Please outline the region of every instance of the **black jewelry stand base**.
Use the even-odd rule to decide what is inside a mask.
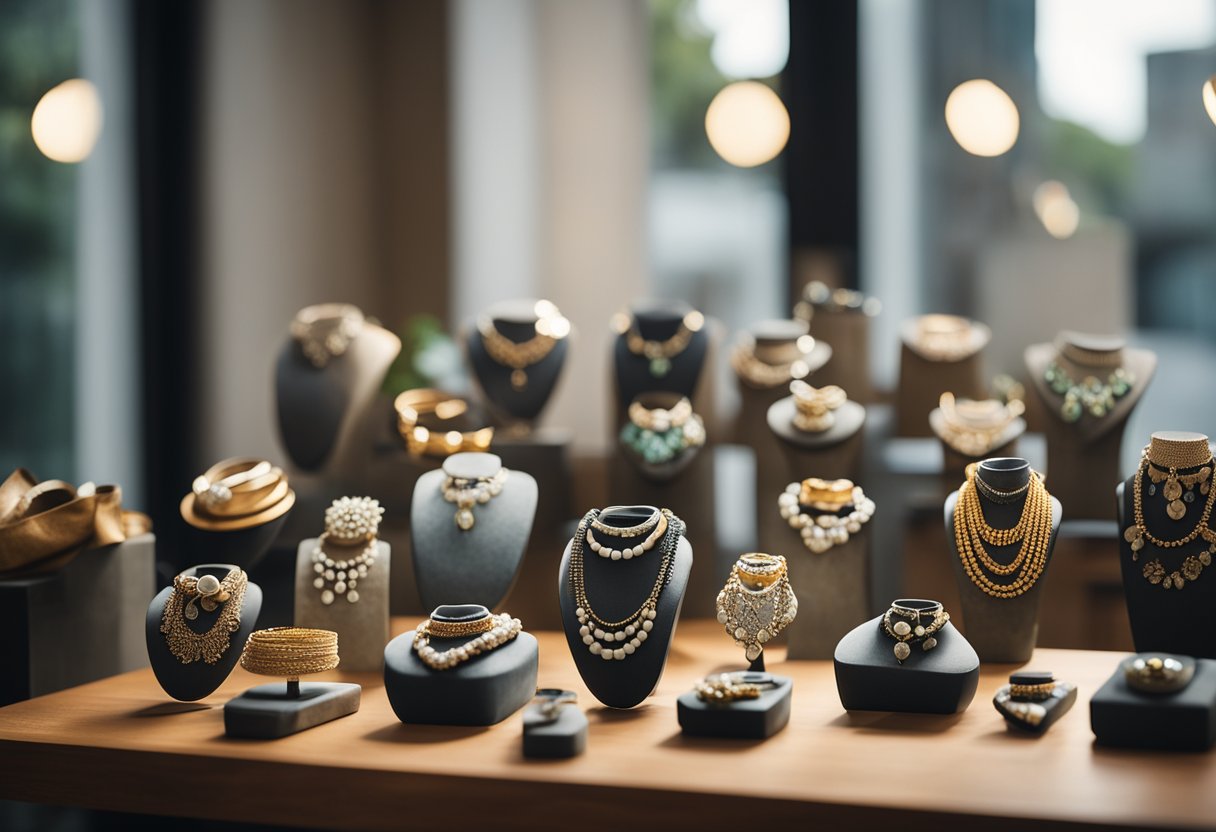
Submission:
[[[230,737],[254,739],[273,739],[291,735],[356,712],[360,707],[361,685],[348,683],[307,682],[298,684],[298,695],[293,695],[293,684],[273,683],[250,688],[224,705],[225,734]]]
[[[538,706],[530,706],[525,716],[522,738],[524,757],[534,759],[566,759],[581,755],[586,750],[588,721],[582,710],[574,706],[563,706],[556,721],[540,724],[529,724],[528,719],[529,712],[539,710]]]
[[[1141,748],[1184,751],[1204,751],[1216,745],[1216,660],[1197,658],[1194,677],[1187,687],[1175,693],[1155,694],[1141,692],[1128,687],[1121,667],[1093,696],[1090,703],[1091,727],[1099,745],[1111,747]]]
[[[1038,723],[1031,723],[1021,720],[994,704],[995,708],[1005,720],[1010,733],[1032,736],[1042,735],[1053,725],[1071,710],[1077,699],[1077,690],[1074,685],[1070,692],[1062,697],[1052,697],[1046,700],[1034,703],[1043,706],[1045,713]]]
[[[792,681],[789,677],[772,676],[775,687],[762,691],[757,699],[736,701],[728,704],[714,704],[703,702],[694,690],[680,695],[677,701],[677,717],[683,733],[689,736],[740,739],[765,739],[774,735],[788,724],[791,710]]]

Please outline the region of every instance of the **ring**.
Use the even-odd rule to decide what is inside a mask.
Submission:
[[[540,718],[532,720],[532,724],[548,724],[556,721],[559,717],[563,706],[577,704],[577,692],[562,689],[550,688],[541,688],[536,691],[533,701],[537,707],[536,712]]]
[[[1183,689],[1192,681],[1195,670],[1195,662],[1168,655],[1141,654],[1125,659],[1121,664],[1128,686],[1137,691],[1154,694],[1174,693]]]

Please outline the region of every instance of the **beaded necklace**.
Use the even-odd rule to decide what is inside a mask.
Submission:
[[[965,571],[970,579],[981,591],[995,598],[1014,598],[1030,590],[1046,569],[1051,532],[1052,516],[1051,499],[1041,479],[1031,473],[1021,516],[1015,526],[1007,529],[995,529],[986,522],[975,481],[978,465],[974,463],[966,468],[966,480],[960,489],[953,520],[956,548]],[[984,545],[1006,546],[1021,542],[1018,553],[1009,564],[1000,564],[991,557]],[[997,583],[987,573],[1002,577],[1014,576],[1010,583]]]

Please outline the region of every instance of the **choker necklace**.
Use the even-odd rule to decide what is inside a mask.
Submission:
[[[164,635],[169,651],[185,665],[202,660],[208,664],[215,664],[229,648],[231,634],[239,629],[243,598],[247,585],[247,575],[239,568],[234,568],[221,580],[212,575],[194,576],[179,575],[174,579],[172,591],[163,609],[160,631]],[[206,612],[213,612],[222,605],[222,610],[209,629],[199,634],[185,623],[199,617],[198,606]]]
[[[988,454],[1006,434],[1008,428],[1024,411],[1024,403],[1016,399],[1006,404],[996,399],[980,400],[958,399],[951,393],[943,392],[939,400],[939,408],[942,418],[941,438],[954,450],[966,456],[981,457]]]
[[[957,553],[968,576],[974,585],[990,597],[1007,599],[1020,596],[1032,588],[1044,572],[1047,564],[1052,528],[1052,503],[1041,479],[1031,471],[1022,512],[1016,525],[1006,529],[995,529],[986,523],[977,485],[978,463],[971,463],[966,470],[966,480],[960,488],[954,511],[953,524]],[[984,545],[1008,546],[1021,542],[1018,553],[1009,564],[1000,564],[989,555]],[[1001,578],[1014,577],[1009,583],[999,583],[990,578],[988,573]],[[1016,492],[994,492],[1008,496]]]
[[[1122,366],[1123,350],[1103,351],[1088,350],[1066,342],[1057,345],[1057,355],[1045,369],[1043,378],[1053,392],[1063,397],[1059,412],[1062,419],[1068,423],[1076,423],[1087,413],[1096,419],[1101,419],[1113,410],[1117,401],[1127,395],[1133,388],[1135,377]],[[1062,366],[1061,360],[1086,373],[1080,382]],[[1109,370],[1104,381],[1088,370]]]
[[[654,515],[643,523],[627,529],[607,525],[601,521],[602,513],[592,520],[586,534],[587,545],[601,557],[616,560],[627,560],[640,556],[651,549],[666,532],[671,511],[655,509]],[[601,543],[597,538],[597,534],[618,538],[635,538],[645,535],[644,539],[636,545],[615,548],[611,545]]]
[[[299,345],[303,356],[317,369],[324,369],[331,359],[344,355],[352,341],[361,333],[365,320],[363,313],[355,305],[340,303],[330,303],[306,307],[298,312],[290,326],[290,334]]]
[[[513,390],[518,392],[526,389],[528,382],[527,368],[544,360],[559,342],[570,333],[570,322],[561,315],[556,306],[550,302],[541,300],[537,303],[535,309],[537,316],[534,326],[535,334],[526,341],[517,342],[501,334],[498,330],[493,318],[487,315],[479,318],[477,325],[485,349],[490,358],[498,364],[512,369],[510,380]]]
[[[1159,585],[1164,589],[1183,589],[1188,581],[1197,580],[1216,554],[1216,532],[1209,528],[1208,524],[1212,511],[1216,490],[1210,487],[1210,469],[1214,466],[1211,456],[1200,470],[1209,472],[1208,476],[1199,481],[1201,489],[1207,487],[1207,498],[1197,525],[1184,538],[1165,540],[1153,536],[1145,524],[1143,510],[1144,479],[1154,480],[1154,464],[1159,469],[1155,472],[1178,489],[1165,491],[1164,495],[1168,500],[1170,494],[1181,495],[1183,475],[1177,475],[1178,467],[1172,464],[1163,474],[1159,464],[1150,459],[1151,446],[1146,446],[1133,483],[1133,524],[1124,530],[1124,538],[1130,545],[1133,562],[1138,562],[1140,552],[1148,542],[1161,549],[1171,549],[1187,545],[1201,537],[1208,544],[1206,549],[1184,558],[1178,569],[1169,572],[1158,557],[1144,563],[1141,574],[1150,584]],[[1185,502],[1176,495],[1167,507],[1167,514],[1176,521],[1185,513]],[[1160,462],[1191,461],[1184,459],[1172,459],[1163,454]],[[1180,505],[1183,511],[1175,517],[1174,504]],[[1149,483],[1150,494],[1154,493],[1155,483]],[[1185,496],[1190,496],[1193,492],[1188,490]]]
[[[506,468],[502,468],[491,477],[470,479],[447,476],[442,484],[441,489],[444,500],[457,506],[457,511],[453,520],[461,531],[470,531],[475,525],[474,507],[477,503],[485,504],[500,494],[509,473]]]
[[[704,324],[704,316],[699,311],[690,310],[682,319],[675,333],[664,341],[654,341],[643,338],[638,329],[635,317],[622,313],[614,317],[614,329],[625,338],[626,345],[631,354],[648,359],[650,375],[655,378],[663,378],[670,372],[672,360],[686,349],[695,334],[701,330]]]
[[[911,645],[919,642],[924,652],[932,651],[938,644],[935,634],[941,630],[951,618],[940,602],[897,599],[881,618],[880,627],[884,634],[896,641],[892,651],[900,666],[911,654]],[[926,615],[930,618],[928,624],[921,623]]]
[[[1142,449],[1143,466],[1149,477],[1148,493],[1151,498],[1160,492],[1167,502],[1167,514],[1171,520],[1179,521],[1186,515],[1188,505],[1195,503],[1195,486],[1202,497],[1210,493],[1214,461],[1206,439],[1199,443],[1207,457],[1198,461],[1186,452],[1200,446],[1193,443],[1184,443],[1179,447],[1158,443],[1154,459],[1152,443]]]
[[[982,470],[977,468],[974,480],[974,484],[981,495],[989,501],[998,504],[1010,504],[1016,501],[1029,491],[1032,480],[1037,479],[1041,482],[1045,481],[1043,475],[1032,469],[1027,483],[1020,487],[1011,491],[1001,491],[994,488],[983,478]]]
[[[873,515],[876,508],[874,501],[864,495],[864,491],[847,479],[829,480],[810,478],[801,482],[790,483],[778,499],[778,510],[791,527],[800,533],[805,547],[814,554],[822,554],[836,545],[847,543],[851,534],[857,534]],[[804,512],[804,507],[811,509],[812,513]]]
[[[927,314],[916,319],[915,330],[910,346],[922,357],[930,361],[939,362],[958,362],[976,354],[987,340],[977,340],[974,336],[975,328],[971,321],[963,317],[945,314]]]
[[[810,374],[810,367],[805,358],[815,349],[815,339],[808,335],[799,336],[793,344],[799,355],[790,361],[773,364],[760,359],[756,354],[755,337],[744,333],[729,357],[732,367],[739,378],[751,387],[758,389],[774,389],[793,380],[800,380]]]
[[[657,616],[657,606],[660,595],[670,579],[675,555],[679,542],[685,531],[685,523],[669,511],[664,512],[667,522],[667,529],[660,546],[661,562],[655,581],[647,597],[636,611],[620,621],[609,621],[598,615],[592,607],[586,590],[584,568],[584,542],[589,524],[600,514],[599,509],[592,509],[584,516],[572,541],[569,562],[569,582],[576,606],[575,614],[580,625],[579,635],[592,654],[607,660],[623,660],[634,653],[647,639]]]
[[[448,670],[478,655],[492,651],[515,639],[522,631],[522,622],[507,613],[492,615],[487,611],[485,616],[473,621],[452,622],[435,620],[433,617],[422,622],[416,630],[412,646],[421,661],[433,670]],[[461,638],[476,635],[472,640],[460,645],[440,652],[429,645],[432,638]]]
[[[312,553],[312,560],[315,573],[314,586],[320,593],[320,600],[325,605],[333,604],[337,596],[344,595],[350,604],[357,603],[359,599],[358,582],[364,579],[376,561],[378,527],[384,510],[375,499],[364,497],[344,497],[334,501],[325,513],[326,530],[317,540]],[[333,540],[347,546],[365,542],[363,549],[355,557],[334,559],[324,551],[326,540]]]

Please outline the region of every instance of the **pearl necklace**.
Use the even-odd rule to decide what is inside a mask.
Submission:
[[[813,516],[804,512],[798,498],[802,487],[800,483],[791,483],[778,498],[778,507],[781,514],[791,527],[799,532],[807,549],[816,554],[825,553],[834,546],[846,544],[851,534],[859,533],[862,526],[870,520],[876,509],[874,501],[864,495],[860,486],[853,489],[852,503],[853,509],[846,515],[824,513]]]
[[[438,651],[429,645],[431,636],[442,637],[440,632],[432,632],[433,629],[442,631],[442,623],[427,619],[417,628],[412,646],[421,661],[433,670],[445,670],[456,666],[480,654],[489,652],[515,639],[522,631],[522,622],[506,613],[491,616],[493,625],[490,629],[462,645],[442,651]]]
[[[454,521],[461,531],[469,531],[475,526],[475,518],[473,509],[476,504],[486,504],[493,498],[500,494],[507,478],[508,472],[506,468],[502,468],[489,478],[466,479],[447,476],[442,484],[442,494],[445,501],[456,505],[458,509],[454,517]]]
[[[668,526],[660,549],[661,561],[657,576],[649,594],[636,611],[620,621],[609,621],[596,614],[591,605],[586,591],[584,571],[584,547],[588,526],[600,513],[598,509],[592,509],[584,516],[572,541],[569,564],[569,584],[577,606],[575,614],[580,626],[579,635],[591,654],[599,656],[605,660],[622,660],[633,654],[647,639],[656,619],[658,599],[670,578],[676,549],[686,527],[682,521],[667,509],[662,510]]]
[[[625,546],[619,549],[601,543],[595,536],[596,531],[603,533],[605,529],[614,529],[607,534],[614,534],[617,530],[613,527],[603,524],[596,520],[592,522],[591,527],[587,529],[585,537],[588,546],[601,557],[616,560],[627,560],[640,556],[654,547],[656,543],[666,532],[668,526],[666,513],[657,512],[658,520],[646,538],[640,543],[632,547]]]
[[[384,512],[376,499],[344,497],[334,501],[326,511],[326,531],[318,538],[311,555],[315,577],[313,585],[319,591],[322,604],[331,605],[338,596],[345,596],[349,604],[357,603],[360,597],[357,587],[359,581],[365,578],[376,561],[378,524]],[[366,541],[364,548],[354,558],[336,559],[325,552],[324,545],[330,538],[346,544],[362,540]]]

